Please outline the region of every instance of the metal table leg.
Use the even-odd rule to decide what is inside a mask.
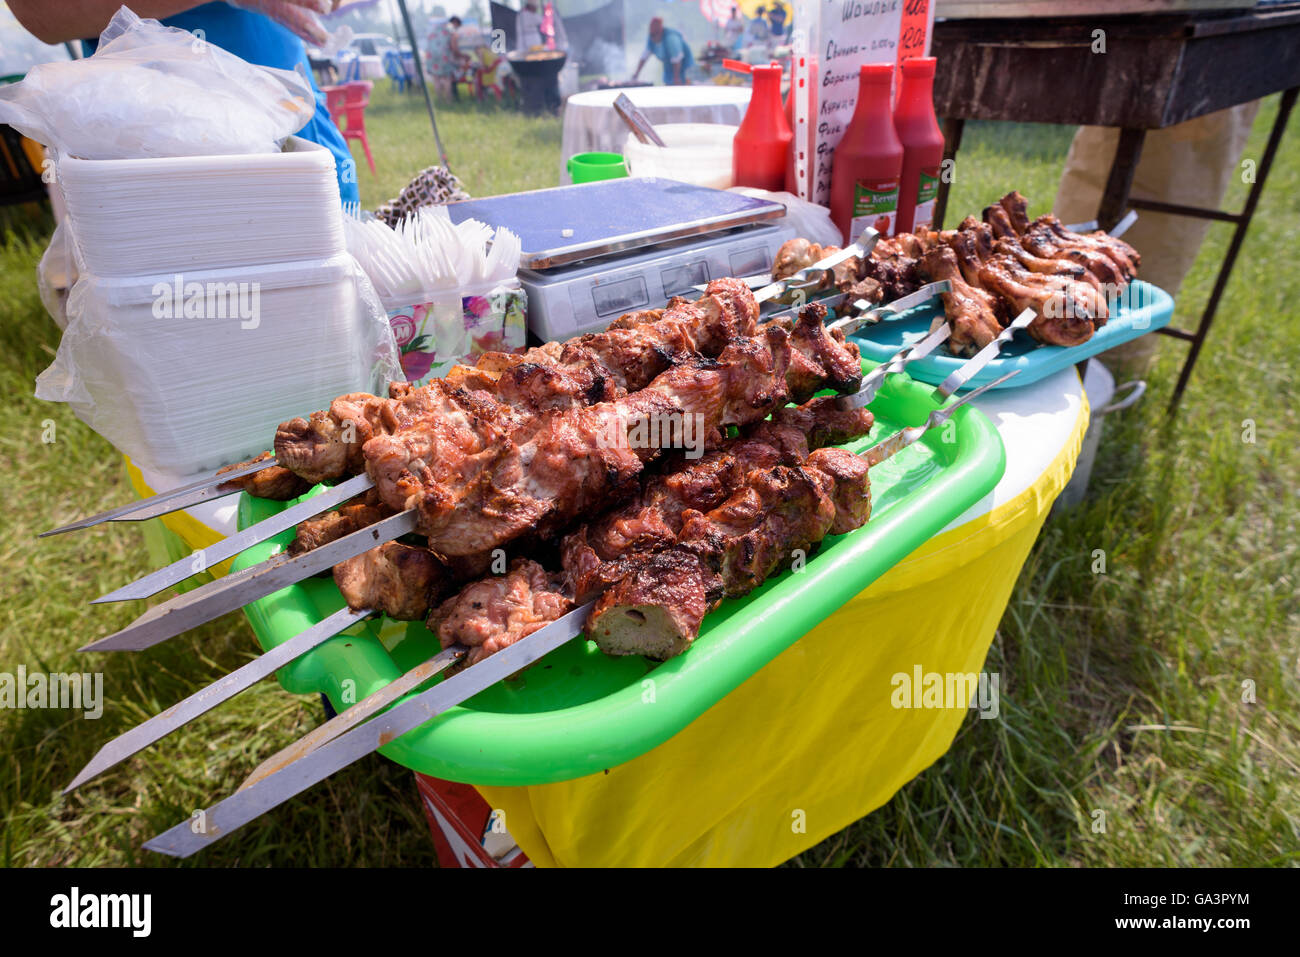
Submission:
[[[932,229],[942,230],[952,175],[944,175],[954,167],[956,154],[960,146],[965,120],[960,118],[945,118],[942,127],[945,144],[944,155],[944,163],[942,167],[932,223]]]
[[[1126,128],[1121,130],[1114,159],[1098,209],[1097,220],[1101,228],[1110,231],[1123,215],[1128,204],[1129,194],[1140,157],[1146,130]]]
[[[1256,208],[1274,158],[1297,98],[1300,88],[1291,88],[1283,93],[1276,118],[1265,150],[1242,212],[1233,218],[1236,225],[1231,243],[1220,269],[1206,307],[1195,332],[1190,337],[1191,345],[1169,404],[1170,412],[1176,410],[1213,321],[1221,297],[1225,289]],[[1207,218],[1223,219],[1224,215],[1215,211],[1183,211],[1187,215],[1204,215],[1208,212]]]

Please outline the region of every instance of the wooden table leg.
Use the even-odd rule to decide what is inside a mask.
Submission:
[[[938,230],[942,229],[951,181],[953,177],[950,171],[954,169],[956,153],[960,146],[965,119],[957,118],[946,118],[943,122],[942,129],[945,143],[944,156],[944,163],[941,167],[940,178],[931,228]]]
[[[1170,412],[1176,410],[1213,321],[1219,302],[1228,282],[1238,254],[1242,245],[1297,97],[1300,87],[1293,87],[1283,93],[1267,145],[1258,167],[1255,181],[1250,188],[1244,208],[1238,219],[1229,248],[1220,269],[1204,312],[1196,330],[1191,337],[1191,345],[1169,404]]]
[[[1109,230],[1115,226],[1124,214],[1145,137],[1145,130],[1132,128],[1121,129],[1114,159],[1098,209],[1097,220],[1102,229]]]

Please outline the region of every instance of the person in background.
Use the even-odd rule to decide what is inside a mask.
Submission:
[[[446,21],[434,27],[428,38],[430,68],[434,79],[435,89],[443,93],[449,92],[453,100],[458,99],[457,77],[463,74],[470,64],[470,58],[460,51],[458,32],[463,24],[458,16],[453,16]]]
[[[539,0],[524,0],[523,6],[516,17],[515,30],[516,36],[515,53],[526,53],[535,48],[541,48],[545,46],[545,37],[542,32],[543,16],[540,10]]]
[[[334,154],[342,202],[359,203],[356,166],[347,143],[329,116],[324,95],[315,86],[303,41],[319,45],[329,40],[314,14],[332,9],[336,0],[242,0],[237,4],[218,2],[196,4],[191,0],[131,0],[130,7],[139,17],[159,19],[163,24],[191,31],[202,30],[206,40],[254,64],[287,70],[300,67],[312,86],[317,105],[313,118],[297,135],[326,147]],[[9,0],[8,6],[23,27],[45,43],[54,44],[80,40],[86,57],[97,48],[99,35],[122,4],[122,0],[76,0],[54,3],[44,0]]]
[[[1242,170],[1240,163],[1260,104],[1258,99],[1167,127],[1147,132],[1132,182],[1132,195],[1161,202],[1218,209],[1231,182]],[[1195,261],[1211,221],[1144,210],[1124,239],[1140,251],[1142,258],[1140,277],[1175,296]],[[1083,126],[1076,131],[1061,178],[1052,211],[1066,223],[1084,222],[1096,216],[1118,144],[1119,129]],[[1144,376],[1154,361],[1163,337],[1151,333],[1102,353],[1098,357],[1120,381]]]
[[[733,53],[738,53],[742,48],[747,27],[745,20],[741,17],[738,6],[731,6],[730,16],[723,28],[724,38],[724,45]]]
[[[656,17],[650,21],[646,48],[642,55],[632,78],[634,82],[650,56],[654,55],[663,63],[664,85],[683,85],[687,83],[686,74],[694,62],[690,49],[680,32],[674,29],[665,27],[662,18]]]
[[[772,6],[768,12],[768,20],[770,25],[771,33],[774,38],[783,38],[785,34],[785,27],[788,15],[783,5],[777,3]]]
[[[748,37],[751,44],[762,45],[767,45],[771,35],[771,28],[766,18],[766,7],[761,5],[755,8],[755,17],[749,21]]]

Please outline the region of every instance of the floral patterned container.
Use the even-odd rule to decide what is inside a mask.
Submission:
[[[409,382],[419,385],[444,375],[456,364],[488,351],[516,352],[524,350],[526,342],[526,293],[516,286],[501,285],[482,295],[446,296],[411,305],[388,309],[388,316],[401,356],[402,368]]]

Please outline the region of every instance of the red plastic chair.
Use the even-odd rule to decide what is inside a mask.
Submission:
[[[369,81],[357,81],[336,86],[323,88],[330,114],[346,139],[356,139],[360,141],[372,174],[376,171],[366,132],[364,113],[368,105],[373,83]]]

